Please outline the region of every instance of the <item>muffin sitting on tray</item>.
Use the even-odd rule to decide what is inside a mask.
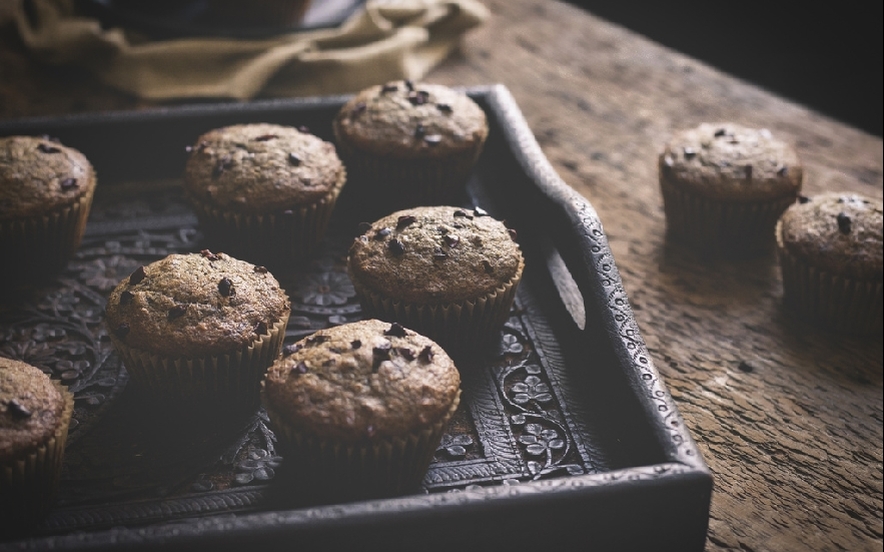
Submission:
[[[352,203],[378,216],[403,208],[421,205],[460,204],[469,175],[481,152],[488,134],[487,118],[481,107],[465,94],[442,85],[412,82],[405,80],[373,86],[358,93],[341,108],[333,122],[338,149],[353,183],[346,189]]]
[[[19,284],[32,279],[51,276],[62,269],[81,243],[96,186],[96,174],[90,162],[81,152],[48,137],[13,136],[0,139],[0,256],[3,260],[6,280]]]
[[[799,158],[791,146],[773,137],[768,130],[749,128],[731,123],[703,123],[697,127],[679,132],[670,141],[659,156],[659,181],[663,198],[668,234],[671,239],[689,244],[704,253],[725,257],[746,257],[772,251],[774,226],[781,213],[796,200],[802,185],[803,171]]]
[[[323,238],[339,194],[346,181],[346,171],[332,144],[306,132],[290,127],[271,124],[244,124],[215,129],[200,136],[191,148],[185,171],[185,190],[212,247],[231,252],[239,258],[273,267],[286,266],[309,255]]]

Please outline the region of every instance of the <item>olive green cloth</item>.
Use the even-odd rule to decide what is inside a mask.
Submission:
[[[160,40],[150,40],[134,31],[117,28],[103,29],[97,20],[78,15],[71,0],[17,0],[16,23],[23,42],[36,58],[46,63],[79,65],[91,71],[105,83],[148,100],[166,100],[192,98],[223,98],[244,100],[259,96],[302,96],[350,93],[380,82],[401,78],[420,79],[454,49],[465,32],[481,24],[489,15],[487,8],[476,0],[369,0],[338,27],[283,34],[261,39],[237,39],[222,37],[191,37]],[[24,1],[31,3],[26,14]]]

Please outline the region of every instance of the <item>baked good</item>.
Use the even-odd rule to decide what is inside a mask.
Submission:
[[[265,268],[219,253],[204,250],[200,253],[174,254],[137,269],[111,291],[106,308],[106,321],[109,334],[133,382],[154,400],[170,403],[202,403],[231,406],[257,406],[260,381],[266,369],[280,353],[290,310],[288,298],[273,275]]]
[[[207,236],[209,247],[230,252],[241,259],[277,268],[308,256],[323,238],[339,194],[346,181],[346,171],[333,145],[308,132],[285,126],[261,123],[229,126],[209,131],[200,136],[191,148],[185,171],[185,191]]]
[[[773,244],[773,229],[781,213],[797,199],[802,185],[803,169],[797,154],[791,146],[773,137],[767,129],[749,128],[732,123],[703,123],[696,127],[676,133],[659,156],[659,179],[663,200],[669,238],[696,248],[704,253],[726,257],[741,257],[758,255],[771,251]]]
[[[416,490],[420,484],[450,419],[460,401],[460,375],[453,361],[435,342],[396,323],[367,319],[318,331],[287,348],[286,353],[270,367],[262,384],[262,401],[282,452],[284,469],[300,491],[333,500],[394,495]]]
[[[17,534],[31,528],[43,518],[55,500],[74,403],[73,395],[57,381],[53,380],[38,368],[21,361],[0,357],[0,530],[5,535]]]
[[[423,205],[460,204],[469,175],[481,152],[488,134],[488,120],[481,107],[464,93],[442,85],[400,80],[370,87],[359,92],[344,104],[333,121],[333,128],[339,152],[350,174],[352,184],[345,193],[350,195],[350,201],[378,216],[403,208]]]
[[[62,269],[81,243],[96,186],[96,174],[92,165],[80,151],[64,145],[49,137],[24,136],[0,137],[0,256],[3,260],[6,280],[20,283],[31,279],[51,276]]]
[[[435,340],[456,358],[474,350],[496,336],[509,314],[524,268],[524,259],[515,238],[516,233],[481,209],[467,209],[451,206],[424,206],[394,212],[368,225],[364,233],[356,238],[349,249],[348,272],[365,313],[371,317],[398,322]]]
[[[827,327],[841,332],[880,335],[882,328],[882,250],[884,246],[884,231],[882,227],[882,200],[853,193],[830,192],[807,198],[802,198],[784,212],[776,227],[776,237],[778,256],[783,282],[784,300],[787,305],[803,315]]]

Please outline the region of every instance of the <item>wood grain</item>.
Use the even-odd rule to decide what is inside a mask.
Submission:
[[[882,355],[881,337],[861,338],[834,335],[811,326],[782,308],[782,286],[774,254],[737,263],[705,259],[665,241],[665,222],[656,174],[656,154],[673,131],[705,121],[728,120],[765,128],[795,145],[806,168],[805,194],[844,189],[882,198],[882,140],[778,97],[564,3],[526,0],[485,0],[492,18],[465,38],[461,49],[426,77],[430,81],[457,86],[502,83],[512,92],[543,150],[562,178],[591,202],[601,218],[644,340],[715,477],[707,551],[882,550]],[[0,118],[151,107],[68,69],[40,67],[29,61],[0,11]]]

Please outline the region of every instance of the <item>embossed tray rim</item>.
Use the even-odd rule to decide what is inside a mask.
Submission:
[[[148,548],[161,544],[166,548],[187,549],[197,544],[215,549],[235,549],[255,544],[268,548],[296,543],[339,545],[344,542],[364,546],[383,543],[391,550],[421,542],[421,548],[473,545],[479,548],[512,545],[569,543],[574,535],[583,535],[600,550],[647,545],[660,549],[702,550],[705,543],[713,479],[650,357],[636,324],[598,216],[588,201],[566,184],[547,160],[510,92],[502,85],[461,88],[483,106],[524,173],[544,201],[553,228],[549,231],[582,300],[588,323],[582,333],[610,348],[641,410],[640,415],[663,454],[661,461],[612,471],[506,485],[462,489],[456,493],[440,493],[279,511],[214,515],[132,528],[117,528],[8,543],[22,549],[93,549]],[[283,100],[270,100],[239,104],[205,104],[134,111],[22,119],[0,123],[0,135],[42,133],[42,129],[87,128],[98,125],[124,125],[130,122],[158,125],[188,117],[218,116],[220,120],[234,120],[246,114],[322,108],[343,104],[347,96]],[[544,536],[533,539],[519,534],[518,528],[541,522]],[[468,531],[468,544],[438,531],[443,529]],[[421,536],[429,530],[439,534]]]

